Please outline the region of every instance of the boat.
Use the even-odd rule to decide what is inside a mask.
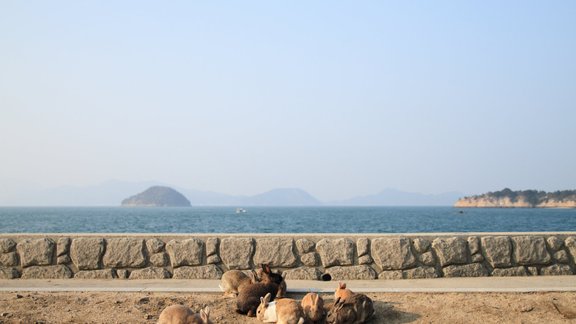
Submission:
[[[247,213],[247,211],[243,208],[237,208],[236,210],[236,214]]]

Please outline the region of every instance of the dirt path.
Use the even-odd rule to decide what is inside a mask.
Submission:
[[[210,318],[216,323],[259,323],[255,318],[249,318],[235,313],[235,299],[224,298],[219,294],[197,293],[130,293],[92,292],[26,293],[6,292],[0,294],[0,323],[154,323],[165,306],[178,303],[188,305],[197,311],[204,306],[209,306],[211,310]],[[576,323],[576,291],[565,293],[374,293],[368,294],[374,301],[377,316],[369,323],[484,323]],[[325,294],[321,296],[330,304],[333,300],[331,295]],[[303,295],[292,295],[288,296],[299,299]]]

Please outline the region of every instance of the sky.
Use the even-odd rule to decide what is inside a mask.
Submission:
[[[576,189],[576,125],[576,1],[240,1],[5,1],[0,2],[0,181],[5,192],[24,187],[88,186],[114,179],[124,181],[158,181],[186,188],[234,194],[255,194],[275,188],[298,187],[325,201],[375,193],[387,188],[431,194],[453,191],[475,194],[507,188],[549,190]]]

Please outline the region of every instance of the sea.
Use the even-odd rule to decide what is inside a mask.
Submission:
[[[235,207],[142,208],[112,207],[0,207],[0,233],[409,233],[432,232],[517,232],[576,231],[576,209],[484,208],[459,209],[452,207],[244,207],[245,213],[237,213]]]

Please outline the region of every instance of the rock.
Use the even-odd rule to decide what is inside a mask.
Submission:
[[[105,247],[105,241],[101,238],[76,238],[71,241],[70,253],[72,261],[79,270],[94,270],[100,268],[101,259],[103,255]]]
[[[423,253],[419,257],[418,255],[418,260],[423,264],[427,266],[434,266],[436,263],[435,257],[431,251]]]
[[[539,274],[538,272],[538,268],[536,267],[526,267],[528,272],[529,272],[529,274],[533,276],[537,276]]]
[[[150,264],[151,264],[156,267],[163,267],[168,265],[169,261],[169,259],[167,253],[163,252],[159,252],[161,253],[157,253],[150,256]]]
[[[207,264],[217,264],[221,262],[221,258],[216,254],[215,254],[207,257]]]
[[[338,266],[326,268],[325,273],[331,274],[332,280],[369,280],[376,279],[377,275],[375,271],[371,267],[364,265],[360,265],[356,266],[345,266],[347,267]]]
[[[283,274],[286,280],[319,280],[322,273],[317,268],[313,267],[299,267],[301,268],[292,269],[284,271]]]
[[[317,253],[313,252],[311,252],[301,255],[300,259],[303,265],[304,264],[306,266],[315,267],[318,263],[318,257]]]
[[[395,270],[391,271],[383,271],[379,274],[378,275],[378,279],[385,280],[396,280],[403,279],[403,271],[399,270]]]
[[[164,268],[158,267],[148,267],[148,268],[133,270],[130,274],[128,278],[131,279],[169,279],[171,276],[170,272]]]
[[[206,255],[209,256],[218,254],[219,239],[217,238],[208,238],[206,241]]]
[[[514,258],[517,264],[522,265],[528,265],[549,264],[551,261],[551,257],[546,248],[546,242],[543,237],[525,236],[516,236],[512,238],[514,254]]]
[[[70,259],[69,255],[62,255],[57,258],[57,264],[67,264],[71,263],[71,259]]]
[[[413,240],[413,244],[416,251],[416,252],[421,253],[427,252],[431,245],[431,243],[429,240],[420,238],[417,238]]]
[[[402,271],[402,275],[404,279],[425,279],[438,278],[439,276],[434,267],[418,267],[416,268]]]
[[[576,260],[576,237],[572,236],[566,238],[565,242],[564,242],[566,247],[567,247],[569,252],[572,256],[573,260]]]
[[[569,263],[569,259],[567,251],[561,250],[554,253],[554,259],[558,261],[558,263],[567,264]]]
[[[471,256],[480,252],[480,241],[479,237],[476,236],[472,236],[467,238],[468,245],[470,252]]]
[[[363,265],[372,264],[373,262],[373,260],[371,256],[369,255],[364,255],[358,258],[358,264]]]
[[[113,238],[107,240],[107,244],[106,251],[103,258],[103,263],[105,267],[118,268],[126,268],[124,267],[136,268],[143,267],[146,263],[146,259],[144,253],[144,239],[128,238]]]
[[[189,200],[179,192],[171,188],[162,186],[153,186],[143,192],[125,199],[121,203],[121,205],[130,207],[134,206],[157,207],[188,207],[191,205]]]
[[[313,241],[306,239],[303,238],[296,241],[296,246],[299,253],[302,254],[308,253],[313,251],[315,246],[315,244]]]
[[[369,255],[370,251],[370,243],[369,239],[365,238],[359,238],[356,243],[357,253],[357,254],[359,257],[367,255]]]
[[[0,266],[12,267],[13,266],[18,266],[18,256],[16,252],[10,252],[6,253],[0,254]]]
[[[174,273],[173,278],[176,279],[221,279],[223,273],[220,268],[215,265],[208,265],[204,266],[191,267],[185,266],[174,269]]]
[[[23,269],[21,279],[65,279],[72,278],[73,274],[71,270],[67,266],[63,265],[54,265],[50,266],[33,266]]]
[[[551,266],[541,268],[540,270],[540,274],[544,276],[548,276],[567,275],[573,275],[572,269],[571,269],[569,265],[560,265],[556,264]]]
[[[468,254],[467,242],[463,239],[459,237],[453,237],[451,238],[439,238],[435,239],[432,243],[432,247],[438,257],[440,265],[444,267],[444,266],[457,264],[467,264]]]
[[[292,238],[262,238],[256,240],[256,248],[254,256],[254,264],[267,264],[273,267],[292,267],[297,263],[297,259],[294,253],[294,242]]]
[[[0,253],[7,253],[12,252],[15,248],[17,244],[14,240],[7,238],[3,238],[5,239],[0,239]]]
[[[38,265],[48,265],[52,264],[52,260],[55,250],[55,244],[53,240],[45,238],[39,239],[27,239],[20,241],[17,245],[17,250],[23,267],[33,266]]]
[[[497,268],[493,270],[491,275],[494,276],[502,277],[517,276],[529,276],[530,274],[525,267],[521,266],[517,266],[519,267],[507,268]]]
[[[483,258],[482,254],[478,253],[479,254],[475,254],[471,256],[471,261],[474,263],[479,263],[484,261],[484,256]]]
[[[57,257],[64,255],[69,253],[70,243],[71,245],[71,239],[66,237],[62,237],[57,240]]]
[[[173,268],[174,267],[184,266],[189,265],[201,265],[204,254],[204,242],[195,238],[180,241],[172,240],[167,243],[166,250],[168,251]]]
[[[472,263],[474,264],[458,265],[453,265],[445,267],[442,269],[444,273],[444,277],[477,277],[488,276],[488,272],[486,268],[480,263]]]
[[[485,254],[487,260],[493,268],[504,267],[511,267],[511,259],[512,249],[509,236],[500,236],[496,237],[490,236],[480,238]]]
[[[552,251],[558,251],[564,244],[564,242],[562,240],[555,236],[551,236],[546,239],[548,246]]]
[[[0,279],[15,279],[20,277],[20,274],[16,268],[10,267],[0,267]]]
[[[341,239],[323,239],[319,241],[316,245],[316,249],[319,255],[323,266],[328,267],[342,265],[352,265],[354,261],[354,243],[351,239],[343,238]]]
[[[220,247],[220,256],[226,266],[230,269],[251,269],[251,258],[254,252],[254,240],[251,238],[225,238],[221,240]]]
[[[149,253],[149,254],[153,254],[163,252],[165,247],[165,242],[158,238],[153,238],[151,239],[147,239],[146,242],[146,246]]]
[[[128,270],[124,269],[117,269],[116,272],[119,279],[128,279],[130,274]]]
[[[411,250],[410,245],[410,239],[403,237],[399,238],[378,238],[372,240],[372,256],[376,264],[384,270],[400,270],[413,267],[416,263],[416,259]]]
[[[74,274],[74,278],[77,279],[113,279],[118,277],[113,269],[103,269],[101,270],[90,270],[80,271]]]

